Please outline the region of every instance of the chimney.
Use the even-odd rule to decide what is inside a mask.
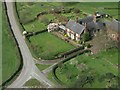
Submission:
[[[96,13],[94,13],[93,18],[94,23],[96,23]]]
[[[76,21],[78,24],[78,17],[76,17]]]
[[[65,20],[66,25],[68,22],[68,20]]]

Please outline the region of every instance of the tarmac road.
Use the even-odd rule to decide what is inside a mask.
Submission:
[[[21,31],[20,33],[20,28],[18,27],[17,22],[15,18],[14,11],[13,7],[12,2],[6,2],[7,10],[8,17],[11,25],[12,30],[14,34],[20,48],[21,53],[23,58],[23,66],[22,70],[20,74],[14,82],[9,86],[7,87],[10,88],[21,88],[25,83],[27,81],[32,77],[36,78],[36,79],[45,84],[49,87],[53,87],[55,85],[50,81],[45,77],[45,76],[36,66],[30,51],[23,37]]]

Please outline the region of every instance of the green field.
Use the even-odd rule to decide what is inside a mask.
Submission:
[[[0,73],[2,73],[2,14],[0,14]],[[0,86],[2,83],[2,74],[0,74]],[[2,13],[2,5],[1,5],[0,6],[0,13]],[[0,5],[1,3],[0,1]],[[1,90],[1,86],[0,88]]]
[[[44,23],[39,22],[41,21],[36,20],[36,21],[29,23],[25,25],[24,26],[25,30],[29,32],[34,31],[41,31],[47,28]]]
[[[115,78],[111,79],[110,79],[107,77],[105,77],[106,73],[111,73],[115,75],[116,76],[118,76],[118,70],[117,66],[118,62],[118,50],[113,48],[114,49],[109,49],[106,51],[102,51],[99,53],[95,55],[88,56],[87,54],[84,54],[72,59],[71,60],[67,62],[56,70],[56,74],[59,79],[69,87],[81,87],[80,84],[84,82],[81,82],[87,77],[92,77],[93,81],[92,84],[88,83],[87,83],[82,87],[86,88],[84,87],[95,88],[105,88],[107,84],[116,85],[118,84],[116,79]],[[111,83],[108,83],[109,79]]]
[[[66,52],[74,48],[75,48],[75,47],[68,43],[58,38],[50,33],[46,32],[44,33],[42,33],[38,35],[30,37],[31,44],[30,42],[30,44],[33,51],[38,58],[41,57],[39,58],[46,59],[54,59],[55,57],[56,56],[61,53]]]
[[[118,18],[118,11],[119,10],[115,9],[113,9],[116,8],[118,7],[118,3],[116,2],[86,2],[74,3],[66,2],[68,3],[64,2],[50,2],[52,3],[48,2],[50,3],[45,2],[35,3],[26,3],[18,2],[17,5],[17,9],[21,19],[24,18],[29,20],[34,19],[36,15],[40,12],[44,11],[48,11],[53,8],[66,7],[71,8],[71,7],[80,9],[81,11],[89,14],[93,14],[95,11],[104,12],[109,14],[115,17],[116,18]],[[105,8],[113,8],[111,9],[103,9]]]
[[[10,30],[9,25],[8,27],[8,23],[5,13],[4,8],[3,6],[2,15],[2,77],[3,81],[1,82],[4,82],[10,78],[13,73],[15,73],[15,72],[18,68],[20,64],[20,59],[17,47],[14,39]]]
[[[38,64],[35,65],[41,70],[41,71],[49,67],[50,67],[50,65]]]
[[[34,79],[31,79],[27,81],[24,86],[27,86],[29,88],[39,88],[43,87],[42,82],[41,84],[38,80]]]
[[[20,19],[20,20],[23,24],[24,27],[26,31],[40,31],[47,28],[47,24],[48,24],[50,20],[55,20],[55,18],[60,21],[62,22],[61,19],[64,20],[63,18],[72,19],[76,19],[76,17],[83,18],[84,18],[83,13],[85,13],[89,15],[90,14],[94,14],[94,12],[99,11],[99,12],[103,12],[111,15],[115,18],[118,19],[118,10],[113,8],[117,8],[118,7],[118,3],[114,2],[86,2],[74,3],[66,2],[68,3],[62,2],[50,2],[52,3],[42,2],[38,3],[32,2],[22,3],[24,2],[17,2],[17,8]],[[34,18],[37,17],[35,16],[41,12],[45,11],[49,11],[53,9],[51,8],[61,8],[59,7],[64,7],[69,9],[70,8],[76,8],[80,10],[81,10],[81,12],[77,14],[72,12],[71,13],[63,14],[59,14],[59,18],[57,15],[49,14],[43,15],[40,20],[35,20],[34,22]],[[106,8],[112,8],[110,9],[104,9]],[[63,17],[60,17],[61,16]]]

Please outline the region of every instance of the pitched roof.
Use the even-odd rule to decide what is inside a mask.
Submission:
[[[59,28],[63,29],[61,30],[66,30],[66,27],[64,25],[60,25]]]
[[[98,28],[96,29],[104,29],[105,27],[104,23],[105,25],[105,23],[101,21],[97,21],[99,22],[96,22]]]
[[[111,23],[111,29],[116,31],[119,32],[120,32],[120,22],[114,19],[113,20]]]
[[[91,30],[94,29],[104,29],[105,27],[103,22],[99,21],[95,23],[96,22],[92,21],[88,23],[87,24],[87,29]]]
[[[67,24],[66,23],[66,27],[73,31],[74,32],[78,34],[81,34],[85,28],[84,26],[79,24],[80,23],[77,23],[73,20],[69,20]]]
[[[94,17],[95,16],[88,16],[84,18],[79,20],[80,24],[81,22],[84,23],[88,23],[93,21]]]

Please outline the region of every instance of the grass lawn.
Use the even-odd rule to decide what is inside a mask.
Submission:
[[[5,13],[4,8],[3,6],[2,15],[2,77],[3,81],[2,82],[6,81],[9,77],[10,79],[11,74],[12,76],[14,72],[15,74],[15,72],[18,68],[20,64],[20,59],[18,51],[16,45],[15,40],[14,40],[9,27],[8,24],[8,23]]]
[[[75,47],[68,43],[58,38],[50,33],[46,32],[44,33],[42,33],[38,35],[30,37],[31,44],[30,42],[31,46],[31,47],[33,51],[38,58],[41,57],[43,59],[54,59],[54,57],[61,53],[68,51],[74,48],[75,48]]]
[[[52,74],[52,71],[51,71],[47,74],[47,78],[51,81],[56,85],[58,85],[57,81],[55,80]]]
[[[27,86],[29,88],[30,87],[35,88],[39,88],[44,86],[37,80],[35,79],[31,79],[27,81],[24,86]]]
[[[1,28],[0,33],[0,73],[2,73],[2,14],[0,14],[0,30]],[[2,82],[2,74],[0,74],[0,86]],[[2,5],[0,5],[0,13],[2,13]],[[1,86],[0,88],[1,90]],[[1,4],[1,3],[0,2],[0,4]]]
[[[49,67],[50,67],[50,65],[46,65],[40,64],[36,64],[36,65],[41,71]]]
[[[97,88],[105,88],[108,83],[107,81],[108,81],[107,77],[105,78],[101,81],[98,80],[104,77],[102,76],[105,75],[107,73],[112,73],[116,76],[118,76],[118,67],[117,69],[116,65],[118,62],[118,50],[113,48],[114,49],[110,49],[107,51],[102,51],[95,55],[88,56],[85,54],[83,54],[75,58],[74,58],[67,62],[59,68],[56,71],[56,73],[59,79],[63,82],[68,86],[78,87],[81,86],[77,83],[80,83],[80,79],[83,77],[92,75],[94,79],[94,81],[91,86],[89,83],[84,85],[84,87]],[[117,84],[117,81],[115,80],[111,80],[112,84],[115,83]],[[112,65],[109,63],[106,61],[110,61],[112,64]],[[77,86],[78,85],[80,86]]]
[[[40,12],[43,11],[47,11],[52,8],[55,7],[63,6],[66,7],[74,7],[78,8],[84,12],[92,14],[96,11],[104,12],[114,16],[115,18],[119,18],[117,17],[118,15],[118,10],[114,9],[103,9],[106,8],[114,8],[118,7],[118,3],[116,2],[86,2],[74,3],[66,2],[68,3],[64,2],[65,3],[61,2],[50,2],[52,3],[43,2],[37,3],[39,2],[35,3],[27,3],[17,2],[17,8],[19,12],[21,19],[23,16],[23,14],[27,14],[28,15],[29,13],[29,17],[27,17],[28,19],[33,18]]]
[[[24,25],[25,30],[29,32],[36,31],[41,31],[47,28],[47,26],[44,26],[46,25],[38,20],[35,20],[35,21]]]
[[[48,22],[54,19],[54,16],[51,14],[46,14],[48,15],[41,16],[41,18],[27,24],[23,25],[26,31],[30,32],[31,31],[41,31],[45,29],[47,29],[47,25],[43,22],[47,19],[47,23]],[[44,21],[44,19],[45,19],[45,20]]]

